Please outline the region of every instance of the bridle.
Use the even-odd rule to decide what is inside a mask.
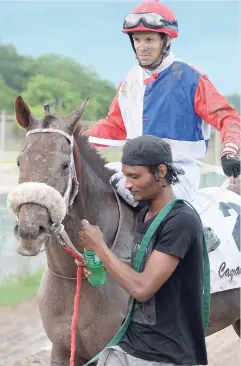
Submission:
[[[34,129],[27,132],[26,137],[27,137],[32,134],[39,133],[56,133],[61,135],[67,138],[67,139],[70,143],[71,147],[70,164],[70,173],[68,177],[68,181],[66,189],[63,195],[64,200],[66,205],[66,211],[68,214],[70,206],[72,205],[75,198],[78,193],[79,185],[77,178],[73,154],[73,134],[72,136],[62,130],[51,128],[48,129]]]
[[[73,149],[74,143],[73,135],[69,135],[69,134],[61,130],[53,128],[47,129],[34,129],[27,132],[26,137],[32,134],[39,133],[56,133],[61,135],[67,138],[70,143],[71,147],[70,164],[70,169],[67,186],[63,195],[63,197],[66,207],[66,215],[69,211],[69,210],[73,203],[75,198],[78,193],[79,187],[79,183],[77,177],[74,159]],[[81,258],[82,256],[73,245],[65,229],[63,224],[57,224],[53,223],[51,227],[51,234],[54,233],[58,241],[62,246],[71,248],[74,252],[75,251]],[[121,229],[122,225],[123,217],[120,200],[118,195],[112,186],[111,187],[115,196],[117,202],[119,214],[119,218],[118,225],[114,241],[112,245],[111,250],[113,251],[117,243]],[[77,279],[73,278],[62,276],[54,272],[49,268],[50,272],[54,274],[59,277],[67,279]],[[49,242],[49,238],[47,242]]]

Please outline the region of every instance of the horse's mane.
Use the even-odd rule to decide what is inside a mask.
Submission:
[[[50,127],[51,123],[56,119],[59,117],[52,115],[47,115],[47,117],[46,115],[42,121],[42,126],[43,128],[47,128]]]
[[[75,138],[76,144],[77,146],[82,159],[84,159],[93,170],[98,177],[103,181],[108,184],[109,184],[110,177],[113,175],[113,171],[104,167],[107,162],[101,155],[98,150],[97,150],[88,143],[88,136],[80,135],[76,135]]]

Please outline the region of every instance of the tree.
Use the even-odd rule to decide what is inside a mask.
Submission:
[[[33,58],[22,56],[17,53],[16,49],[13,45],[9,44],[4,45],[0,43],[0,72],[6,84],[11,88],[19,92],[25,88],[29,77],[31,76],[30,71],[30,64],[34,62]]]
[[[227,98],[231,105],[239,112],[240,112],[240,95],[239,95],[236,93],[233,94],[229,95],[228,94]]]
[[[12,115],[15,98],[18,94],[22,95],[29,104],[33,111],[36,111],[38,117],[43,117],[43,104],[48,102],[51,106],[52,112],[61,112],[66,114],[79,105],[89,96],[90,100],[84,113],[83,118],[87,120],[95,121],[107,115],[110,104],[116,92],[116,88],[109,82],[100,78],[95,71],[69,58],[58,55],[52,54],[43,55],[36,58],[19,54],[12,44],[0,44],[0,110],[4,108]],[[232,105],[240,112],[240,96],[237,94],[231,94],[226,97]]]
[[[67,113],[76,107],[81,101],[81,94],[73,91],[69,82],[59,79],[48,77],[38,74],[30,79],[27,85],[27,89],[22,94],[23,98],[32,106],[44,105],[45,103],[49,103],[56,110],[63,110]]]
[[[84,99],[89,96],[90,98],[90,102],[86,111],[85,115],[86,117],[90,108],[94,108],[96,114],[94,115],[93,110],[91,114],[96,119],[106,116],[108,112],[109,106],[116,92],[112,84],[99,78],[97,74],[92,70],[76,62],[72,59],[52,54],[39,56],[31,66],[30,73],[36,75],[40,74],[47,77],[67,81],[71,86],[71,90],[81,95],[83,100]]]
[[[4,82],[4,91],[7,85],[10,89],[6,92],[6,97],[2,100],[4,104],[5,108],[12,109],[8,112],[13,113],[14,98],[18,95],[22,95],[34,110],[36,110],[38,115],[43,111],[43,104],[47,102],[52,105],[52,111],[61,111],[64,113],[68,113],[82,103],[88,96],[90,100],[84,114],[83,118],[91,120],[96,120],[107,115],[110,104],[115,94],[115,89],[111,83],[100,79],[94,71],[76,62],[72,59],[52,54],[44,55],[36,58],[28,57],[19,54],[14,46],[10,44],[0,44],[0,74],[2,74],[2,82]],[[9,92],[14,90],[14,96]]]
[[[51,108],[51,113],[55,113],[57,112],[65,114],[69,113],[84,101],[86,97],[81,94],[81,91],[73,91],[72,86],[69,82],[60,79],[48,77],[39,74],[34,77],[32,77],[27,85],[27,89],[22,94],[23,98],[30,107],[32,112],[38,117],[43,117],[44,111],[43,105],[46,103],[50,104]],[[98,101],[94,98],[92,98],[87,106],[83,117],[88,120],[95,120],[99,112],[99,105]]]
[[[11,113],[13,109],[14,103],[14,101],[17,95],[16,91],[11,88],[8,86],[6,84],[2,75],[0,75],[0,111],[4,109],[9,113]]]

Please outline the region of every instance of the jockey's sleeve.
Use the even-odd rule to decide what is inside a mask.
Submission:
[[[119,106],[118,97],[117,93],[111,104],[109,110],[107,117],[99,120],[96,124],[84,132],[85,135],[96,137],[115,140],[126,140],[126,131],[124,123],[122,118],[121,111]],[[98,146],[105,146],[103,145],[95,144],[93,145]],[[120,85],[117,89],[119,90]]]
[[[240,149],[240,135],[241,127],[240,116],[236,109],[232,107],[229,103],[226,98],[219,93],[206,75],[201,75],[196,89],[194,101],[194,107],[197,114],[207,123],[211,125],[215,128],[221,132],[221,139],[223,146],[223,153],[237,153]]]

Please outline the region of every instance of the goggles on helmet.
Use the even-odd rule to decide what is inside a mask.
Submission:
[[[123,25],[123,29],[130,29],[135,27],[140,24],[142,24],[146,27],[148,28],[155,29],[174,26],[172,27],[174,28],[178,28],[178,24],[176,20],[172,21],[167,20],[165,19],[160,15],[156,13],[133,13],[129,14],[125,17]]]

